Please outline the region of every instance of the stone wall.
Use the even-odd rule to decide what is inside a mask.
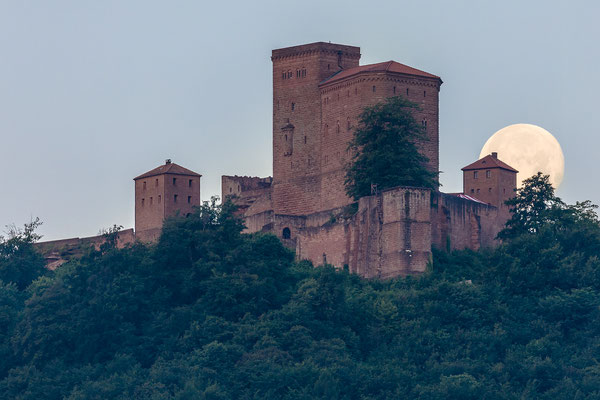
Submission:
[[[238,214],[242,215],[246,214],[251,215],[272,209],[270,198],[270,194],[272,181],[271,177],[262,178],[258,177],[240,176],[222,176],[222,199],[223,201],[229,198],[238,206]],[[254,207],[254,209],[250,214],[248,211],[257,201],[262,204]]]
[[[92,247],[98,250],[105,241],[103,234],[91,237],[62,239],[58,240],[34,243],[34,248],[45,257],[47,269],[55,269],[72,258],[82,256],[85,248]],[[119,232],[117,236],[117,247],[122,248],[134,242],[136,238],[133,229],[131,228]]]
[[[287,246],[294,245],[298,259],[307,259],[320,266],[325,262],[340,268],[347,267],[352,272],[368,278],[387,278],[424,272],[430,260],[432,247],[448,250],[489,248],[498,245],[496,235],[503,227],[506,220],[496,207],[456,196],[419,188],[399,187],[371,196],[364,197],[359,200],[357,213],[350,216],[346,207],[299,217],[272,215],[272,224],[266,229],[281,237],[283,226],[290,229],[292,242],[284,241]]]
[[[431,212],[432,234],[432,245],[442,250],[458,250],[468,248],[474,250],[493,247],[500,243],[494,238],[503,227],[506,220],[496,207],[458,197],[458,196],[437,192],[432,194]]]

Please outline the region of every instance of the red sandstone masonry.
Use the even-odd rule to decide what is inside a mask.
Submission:
[[[297,46],[273,51],[273,188],[272,197],[275,214],[296,215],[308,214],[319,210],[321,163],[320,150],[321,115],[319,83],[341,69],[346,69],[359,65],[360,48],[320,42],[307,45]]]

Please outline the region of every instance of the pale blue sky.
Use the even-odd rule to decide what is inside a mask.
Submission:
[[[588,199],[600,204],[596,162],[600,144],[598,103],[600,50],[599,3],[594,1],[388,1],[382,2],[316,1],[255,1],[223,2],[176,1],[0,1],[0,156],[4,164],[0,216],[0,226],[13,223],[21,224],[38,215],[42,219],[44,240],[96,234],[100,229],[115,224],[133,227],[133,177],[161,164],[166,158],[202,174],[202,198],[219,193],[221,174],[271,175],[271,49],[324,40],[361,47],[363,65],[392,59],[443,77],[440,99],[440,150],[443,191],[461,191],[461,167],[475,160],[488,137],[502,127],[515,123],[531,123],[544,127],[558,138],[565,154],[566,174],[558,194],[570,202]]]

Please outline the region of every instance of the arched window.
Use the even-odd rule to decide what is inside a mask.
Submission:
[[[289,228],[287,227],[285,227],[282,232],[282,238],[285,239],[290,239],[291,237],[291,232]]]
[[[396,94],[396,86],[394,86],[393,89],[393,94]]]
[[[409,94],[409,90],[407,87],[406,92],[406,96],[410,95]]]

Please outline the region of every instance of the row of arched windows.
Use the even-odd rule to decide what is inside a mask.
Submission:
[[[307,72],[306,68],[296,69],[296,78],[303,78],[307,76]],[[282,71],[282,79],[290,79],[294,76],[292,70]]]
[[[347,117],[346,124],[346,131],[350,131],[352,127],[350,117]],[[340,134],[341,130],[340,120],[337,120],[336,123],[336,133]],[[329,125],[327,124],[325,124],[323,130],[324,128],[324,135],[328,135],[329,133]]]
[[[393,95],[399,94],[396,86],[393,86],[392,91]],[[323,100],[323,104],[328,104],[329,102],[329,97],[324,97]],[[377,88],[375,84],[372,87],[372,92],[375,93],[377,92]],[[407,97],[411,94],[411,93],[408,87],[405,92]],[[356,96],[358,94],[357,87],[356,86],[354,91]],[[341,99],[340,98],[340,94],[338,92],[337,94],[337,100]],[[347,97],[350,97],[350,90],[348,90],[347,93]],[[423,93],[423,97],[426,97],[426,92],[424,89]]]

